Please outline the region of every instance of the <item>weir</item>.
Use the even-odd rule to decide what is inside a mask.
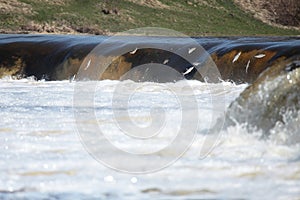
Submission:
[[[106,39],[106,37],[96,36],[62,36],[40,35],[0,35],[0,77],[7,76],[25,77],[32,76],[38,79],[53,80],[60,80],[69,79],[76,74],[83,60],[95,47]],[[284,37],[247,37],[241,38],[235,37],[227,38],[194,38],[211,56],[212,60],[216,63],[221,75],[220,79],[233,81],[237,83],[252,83],[266,69],[277,63],[300,53],[300,42],[299,38]],[[99,79],[119,79],[121,75],[133,68],[142,64],[149,63],[153,63],[164,64],[165,60],[168,60],[167,65],[175,69],[180,73],[184,73],[191,64],[179,56],[170,52],[157,49],[141,49],[132,54],[129,52],[115,59],[103,77],[99,77]],[[157,38],[148,42],[153,42],[168,43],[172,42],[181,46],[180,40],[173,39]],[[203,77],[197,75],[196,69],[184,77],[188,79],[193,79],[202,80]],[[129,44],[135,46],[133,39]],[[124,38],[124,43],[119,45],[127,44]]]

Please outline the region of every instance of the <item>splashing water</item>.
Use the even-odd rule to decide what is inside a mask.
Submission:
[[[182,158],[169,167],[155,173],[139,175],[120,173],[107,168],[92,158],[85,150],[76,131],[76,126],[73,113],[73,102],[74,82],[64,81],[43,82],[30,79],[12,80],[8,78],[0,80],[0,119],[0,163],[0,199],[40,199],[44,198],[69,199],[105,198],[110,199],[143,199],[164,198],[168,199],[211,198],[244,198],[255,199],[262,198],[297,199],[300,195],[300,149],[299,142],[291,144],[284,141],[292,137],[289,132],[297,132],[299,113],[297,118],[289,119],[287,114],[285,120],[290,123],[283,125],[278,123],[272,131],[270,138],[262,140],[259,131],[249,134],[244,126],[240,124],[229,127],[221,131],[220,142],[206,158],[199,159],[202,139],[214,140],[214,135],[206,135],[205,131],[209,125],[211,109],[211,97],[215,98],[220,104],[225,103],[227,107],[244,89],[247,85],[236,85],[226,82],[208,85],[211,90],[207,90],[207,85],[197,81],[188,81],[194,91],[199,107],[199,119],[203,122],[198,128],[196,139],[191,147]],[[95,95],[95,113],[99,125],[114,144],[133,152],[155,151],[168,142],[169,137],[159,137],[155,143],[137,143],[133,140],[120,136],[120,132],[113,124],[111,102],[114,90],[119,81],[99,81]],[[139,91],[132,96],[129,111],[130,118],[122,118],[123,124],[132,120],[137,124],[146,126],[150,121],[149,108],[153,102],[157,105],[162,105],[174,114],[179,106],[175,98],[171,98],[170,94],[164,90],[165,84],[143,83],[136,83],[126,80],[123,92],[130,92],[138,86]],[[176,130],[177,121],[170,116],[166,122],[165,131],[170,134]],[[183,93],[189,93],[179,82],[166,85],[174,90]],[[122,103],[121,95],[115,99]],[[225,94],[226,98],[220,98]]]

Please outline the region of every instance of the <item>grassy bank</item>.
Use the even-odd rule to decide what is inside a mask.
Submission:
[[[103,0],[99,1],[93,0],[9,0],[11,1],[0,0],[0,28],[2,32],[37,32],[60,33],[77,33],[106,34],[123,31],[134,28],[146,27],[147,26],[169,28],[186,34],[192,36],[208,35],[212,36],[229,35],[300,35],[300,31],[289,29],[284,29],[271,26],[264,23],[256,19],[250,14],[244,11],[230,0],[171,0]]]

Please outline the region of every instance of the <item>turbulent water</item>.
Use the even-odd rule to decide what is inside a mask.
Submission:
[[[215,84],[206,84],[193,80],[186,82],[194,91],[198,107],[198,116],[190,116],[199,119],[199,126],[196,133],[196,138],[188,151],[173,164],[154,173],[138,174],[121,173],[106,167],[91,156],[81,142],[83,133],[78,134],[78,123],[96,123],[115,145],[129,152],[149,152],[154,151],[169,143],[170,137],[161,136],[155,141],[145,144],[132,138],[122,137],[122,133],[115,124],[114,117],[120,117],[119,122],[124,123],[135,123],[139,125],[148,125],[152,121],[149,108],[163,107],[167,114],[164,129],[166,135],[176,132],[180,119],[180,110],[182,106],[173,93],[177,91],[186,98],[190,98],[185,85],[181,82],[164,84],[152,83],[137,83],[130,81],[101,81],[93,82],[97,86],[95,90],[93,110],[95,114],[96,121],[90,118],[76,120],[74,116],[73,100],[80,94],[73,92],[80,82],[60,81],[37,81],[30,79],[13,80],[9,78],[2,78],[0,82],[0,163],[0,199],[160,199],[200,199],[213,198],[226,199],[230,198],[241,199],[299,199],[300,193],[300,147],[299,143],[287,145],[282,139],[288,135],[288,129],[278,126],[274,132],[273,138],[261,139],[259,132],[249,134],[243,125],[239,124],[221,131],[219,135],[214,134],[206,135],[207,131],[212,125],[213,105],[223,105],[218,107],[220,113],[245,89],[246,85],[237,85],[226,82]],[[122,109],[122,107],[112,106],[113,101],[121,105],[126,103],[122,95],[114,95],[114,90],[122,84],[122,94],[130,94],[129,117],[114,116],[113,111]],[[203,141],[217,141],[217,146],[205,157],[200,155]],[[105,153],[112,156],[109,147]],[[126,165],[134,165],[139,163],[122,163]]]

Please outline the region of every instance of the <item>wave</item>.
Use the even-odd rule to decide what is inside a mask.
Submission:
[[[239,123],[246,123],[247,127],[250,131],[255,131],[259,129],[263,131],[265,138],[275,132],[278,134],[279,130],[284,131],[283,126],[290,135],[293,135],[294,139],[288,138],[288,143],[300,141],[300,136],[299,123],[295,123],[299,120],[300,102],[300,56],[296,56],[278,63],[264,71],[257,80],[243,91],[240,95],[228,108],[226,126],[227,126]]]

